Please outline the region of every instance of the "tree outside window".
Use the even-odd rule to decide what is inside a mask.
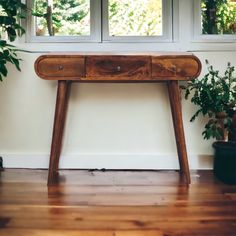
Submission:
[[[33,0],[34,32],[34,36],[89,36],[91,32],[91,18],[90,13],[91,11],[90,0]],[[107,0],[109,8],[102,12],[102,18],[108,13],[109,36],[163,36],[163,11],[162,0]],[[100,19],[101,23],[104,19]],[[101,10],[100,8],[95,10]]]
[[[202,18],[202,34],[235,34],[236,32],[236,0],[201,0]]]
[[[33,4],[33,14],[32,14],[35,18],[34,25],[35,23],[35,32],[36,36],[71,36],[90,35],[90,7],[89,0],[35,0]]]
[[[140,0],[109,0],[109,35],[112,36],[158,36],[162,35],[162,0],[148,0],[144,1]]]

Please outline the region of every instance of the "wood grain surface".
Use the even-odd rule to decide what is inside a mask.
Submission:
[[[164,57],[152,57],[152,77],[166,77],[187,78],[196,78],[199,74],[201,70],[201,64],[199,60],[196,57],[192,56],[183,56],[179,57],[179,56],[166,57],[162,56]]]
[[[35,63],[35,70],[38,76],[45,79],[54,80],[65,80],[65,78],[74,78],[74,79],[82,77],[85,75],[85,58],[80,56],[70,55],[72,56],[53,56],[45,55],[43,56],[38,58],[36,62]]]
[[[185,139],[184,129],[182,116],[181,101],[180,94],[180,90],[178,85],[178,81],[169,81],[167,84],[169,96],[171,111],[174,130],[177,149],[180,167],[180,170],[183,175],[184,178],[186,178],[186,182],[189,184],[191,183],[187,153]]]
[[[86,58],[86,78],[83,80],[108,80],[106,81],[112,80],[144,80],[150,78],[151,72],[151,64],[150,57],[146,56],[91,56]]]
[[[48,185],[52,185],[57,183],[57,179],[58,165],[60,157],[66,112],[66,108],[68,100],[67,84],[75,81],[80,82],[166,82],[168,87],[169,95],[174,127],[181,173],[185,180],[185,183],[190,184],[190,179],[189,168],[184,134],[180,99],[178,81],[192,79],[198,76],[201,70],[201,64],[198,58],[191,54],[184,53],[175,55],[171,54],[157,55],[157,53],[127,53],[116,55],[111,53],[107,54],[102,52],[95,55],[91,54],[63,54],[57,55],[49,54],[40,56],[35,63],[35,70],[39,77],[50,80],[58,80],[58,88],[54,122],[54,126],[51,150],[49,171],[48,180]]]
[[[178,172],[158,171],[113,171],[61,170],[61,182],[55,186],[47,187],[47,170],[15,170],[0,171],[0,236],[16,236],[46,235],[51,236],[58,235],[72,236],[76,235],[91,236],[186,236],[194,235],[205,236],[235,236],[236,228],[236,186],[228,186],[215,179],[211,171],[191,171],[192,184],[188,187],[181,183]]]
[[[66,120],[67,110],[69,100],[70,90],[71,85],[70,81],[58,81],[57,95],[55,111],[54,118],[54,123],[52,139],[51,146],[50,160],[49,167],[48,180],[48,184],[56,183],[57,181],[58,170],[60,155],[61,153],[63,136],[65,123]]]
[[[35,71],[40,78],[48,80],[69,80],[75,82],[155,82],[169,80],[189,80],[198,76],[201,70],[201,63],[197,57],[191,54],[182,53],[170,54],[169,53],[158,55],[158,53],[119,53],[106,53],[101,52],[94,55],[90,53],[90,54],[83,53],[79,54],[48,54],[40,56],[35,63]]]

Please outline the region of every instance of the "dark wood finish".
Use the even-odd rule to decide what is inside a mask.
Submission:
[[[37,72],[38,76],[44,79],[49,80],[75,80],[85,75],[85,59],[84,57],[71,55],[72,56],[61,56],[55,55],[53,56],[47,56],[39,57],[39,58],[35,64],[35,71]]]
[[[199,73],[200,71],[201,65],[199,61],[196,57],[192,56],[193,57],[186,56],[178,57],[174,56],[170,57],[166,57],[162,56],[164,57],[153,57],[152,60],[152,77],[165,77],[164,79],[172,77],[176,77],[177,80],[183,80],[183,79],[196,77]]]
[[[181,100],[180,96],[180,92],[178,84],[178,81],[170,81],[167,83],[168,89],[169,97],[171,109],[173,124],[174,125],[175,137],[180,166],[180,170],[186,179],[187,184],[188,183],[189,185],[191,181],[190,177],[188,161],[185,139],[182,117]]]
[[[163,236],[162,232],[159,230],[107,230],[71,230],[41,229],[6,229],[2,232],[4,232],[5,236],[34,236]]]
[[[86,77],[82,80],[103,80],[107,81],[112,80],[116,80],[118,79],[123,81],[128,80],[146,80],[150,78],[151,64],[150,57],[146,56],[90,56],[86,58]]]
[[[0,235],[4,236],[19,235],[29,236],[33,235],[62,236],[94,236],[158,236],[162,234],[166,236],[188,236],[192,235],[207,236],[235,236],[236,228],[236,186],[226,185],[215,179],[211,171],[191,171],[192,183],[188,189],[179,179],[179,174],[175,172],[163,171],[84,171],[63,170],[59,171],[65,181],[53,186],[46,188],[47,170],[19,170],[15,169],[0,172]]]
[[[52,143],[48,182],[49,185],[56,183],[56,174],[58,170],[58,164],[60,155],[61,145],[64,123],[64,119],[66,111],[67,95],[67,82],[156,82],[167,82],[168,88],[176,139],[179,161],[180,165],[180,169],[187,183],[190,184],[190,177],[183,126],[181,108],[181,103],[179,95],[178,80],[188,80],[197,77],[201,70],[201,64],[198,58],[191,54],[186,53],[182,54],[177,54],[139,53],[87,53],[85,52],[77,54],[45,55],[39,57],[35,63],[35,68],[36,72],[42,79],[53,80],[63,81],[57,85],[62,87],[58,89],[58,93],[55,116],[53,138]]]
[[[96,54],[87,53],[71,54],[49,54],[40,56],[35,63],[35,70],[39,77],[48,80],[68,80],[76,82],[136,82],[154,82],[170,80],[188,80],[197,77],[201,70],[201,64],[198,58],[193,55],[188,53],[175,55],[169,54],[145,53],[126,53],[120,54],[100,52]]]
[[[50,160],[49,167],[48,182],[49,185],[57,182],[57,178],[60,154],[61,153],[62,143],[63,133],[65,124],[67,107],[69,98],[70,88],[71,83],[68,81],[58,81],[57,97],[56,102],[56,106],[54,120],[54,124],[52,140],[51,149]]]

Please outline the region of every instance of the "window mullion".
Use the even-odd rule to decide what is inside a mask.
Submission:
[[[102,4],[102,0],[90,0],[90,4],[91,8],[90,12],[91,20],[91,38],[93,42],[101,42],[102,40]]]

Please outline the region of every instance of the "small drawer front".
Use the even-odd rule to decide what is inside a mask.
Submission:
[[[121,77],[125,78],[134,80],[147,78],[151,75],[150,57],[146,56],[95,56],[91,56],[86,58],[86,77],[95,79],[100,80],[112,80],[112,77],[117,77]]]
[[[84,76],[84,70],[85,72],[84,65],[84,61],[85,61],[83,57],[44,57],[40,58],[36,62],[35,68],[36,66],[36,71],[41,78],[45,79],[54,80],[52,79],[59,80],[65,79],[67,78],[71,80],[75,79],[79,79],[79,78]]]
[[[199,60],[194,57],[189,57],[185,56],[187,57],[175,58],[160,58],[162,57],[152,59],[152,76],[155,77],[174,77],[193,78],[197,76],[198,76],[201,68],[201,64],[200,64]]]

